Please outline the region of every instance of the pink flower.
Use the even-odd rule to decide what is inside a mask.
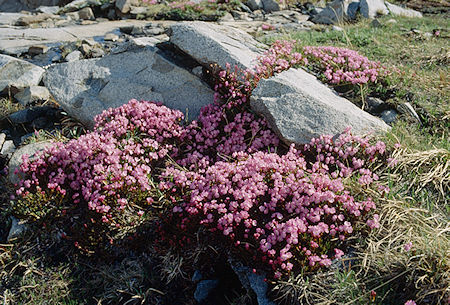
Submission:
[[[408,242],[408,243],[404,245],[404,249],[407,253],[408,252],[411,250],[413,244],[411,243],[413,242]]]
[[[417,305],[415,301],[411,300],[409,300],[405,302],[404,305]]]

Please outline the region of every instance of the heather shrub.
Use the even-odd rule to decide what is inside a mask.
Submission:
[[[144,212],[150,212],[153,207],[154,198],[159,198],[160,194],[154,187],[153,179],[157,176],[157,168],[164,165],[164,160],[179,153],[177,147],[184,130],[180,123],[184,115],[179,111],[170,109],[152,102],[139,102],[133,99],[129,103],[118,108],[107,110],[97,117],[94,131],[66,143],[59,143],[44,151],[36,160],[30,161],[26,156],[19,170],[27,177],[21,181],[16,192],[18,199],[13,203],[12,208],[15,214],[23,218],[42,223],[54,222],[53,229],[62,230],[64,236],[73,240],[81,247],[100,244],[105,241],[113,243],[115,234],[129,230],[145,218]]]
[[[215,102],[203,108],[198,119],[185,126],[182,113],[153,102],[140,102],[133,100],[119,108],[107,110],[95,118],[94,131],[66,143],[59,143],[43,152],[37,160],[31,161],[25,158],[20,170],[26,176],[17,188],[18,199],[11,206],[17,216],[42,224],[74,242],[78,247],[88,251],[116,243],[156,215],[172,228],[165,226],[161,232],[173,240],[182,239],[187,235],[206,230],[214,236],[218,236],[235,250],[255,259],[272,270],[275,277],[303,268],[313,270],[321,266],[329,266],[332,260],[344,255],[347,237],[357,232],[358,224],[364,222],[370,227],[378,227],[378,215],[372,215],[376,203],[363,192],[357,192],[351,183],[362,189],[374,187],[381,193],[388,189],[377,185],[378,177],[372,170],[377,162],[384,160],[385,148],[383,143],[370,144],[369,139],[352,136],[348,131],[335,141],[329,136],[312,139],[310,144],[283,152],[277,137],[269,128],[267,122],[252,112],[248,102],[252,91],[262,77],[269,77],[293,66],[306,65],[308,61],[303,55],[294,51],[294,42],[278,41],[261,57],[253,70],[241,71],[236,68],[232,71],[229,65],[217,74]],[[177,229],[175,236],[170,236],[173,227]]]
[[[205,168],[219,160],[225,160],[235,152],[243,152],[252,153],[261,150],[275,150],[279,144],[279,139],[269,128],[267,122],[263,119],[250,112],[247,105],[241,105],[232,109],[224,105],[211,104],[203,108],[197,121],[193,121],[187,128],[182,139],[183,143],[182,149],[183,153],[177,161],[180,165],[191,168]]]
[[[285,155],[261,152],[250,154],[243,152],[233,154],[234,161],[229,162],[219,161],[200,172],[189,171],[181,168],[170,167],[161,175],[165,178],[160,184],[160,189],[179,197],[181,202],[173,208],[174,216],[168,226],[169,232],[175,227],[177,236],[183,243],[187,240],[180,232],[190,235],[197,231],[206,229],[237,251],[258,260],[273,271],[272,275],[278,277],[293,270],[313,270],[321,266],[329,266],[332,260],[342,257],[346,246],[344,241],[358,230],[354,229],[363,221],[371,228],[378,227],[379,216],[372,213],[376,206],[371,198],[353,194],[350,188],[346,188],[345,179],[354,178],[361,187],[377,187],[382,194],[387,189],[376,185],[377,176],[366,165],[385,153],[383,143],[370,145],[367,138],[357,138],[347,132],[336,141],[326,136],[314,139],[299,152],[292,146]],[[317,155],[316,160],[309,160],[304,154]]]

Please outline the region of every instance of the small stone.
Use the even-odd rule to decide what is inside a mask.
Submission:
[[[23,89],[13,96],[15,97],[15,98],[21,105],[26,106],[40,100],[46,101],[50,98],[50,94],[47,88],[42,86],[32,86],[27,88]]]
[[[246,3],[247,6],[253,11],[258,10],[263,8],[263,1],[261,0],[248,0]]]
[[[112,33],[108,33],[104,36],[104,40],[107,41],[113,41],[113,42],[118,40],[119,38],[120,37],[116,34]]]
[[[84,54],[82,55],[87,55],[92,51],[92,47],[89,45],[84,43],[80,46],[79,50],[80,48],[80,51]]]
[[[421,122],[420,118],[412,106],[409,102],[407,102],[397,106],[397,110],[402,113],[414,119],[414,120],[420,124],[421,124]]]
[[[60,9],[59,6],[40,6],[35,10],[42,13],[43,13],[56,15]]]
[[[232,11],[231,12],[232,16],[237,20],[249,21],[253,20],[249,17],[249,13],[247,12],[243,12],[235,10],[234,10]]]
[[[85,20],[95,20],[95,17],[93,12],[91,8],[90,7],[86,7],[78,11],[79,18]]]
[[[148,10],[147,7],[143,6],[132,6],[130,10],[130,14],[135,15],[142,15],[146,14]]]
[[[234,19],[233,15],[228,12],[227,11],[224,15],[224,16],[221,17],[217,20],[221,22],[234,21]]]
[[[197,302],[201,303],[206,300],[209,295],[213,289],[214,289],[218,286],[219,282],[218,280],[201,280],[197,285],[196,289],[194,293],[194,297]]]
[[[105,51],[102,49],[98,47],[92,49],[91,56],[94,58],[103,57],[105,55]]]
[[[108,20],[114,20],[116,18],[116,14],[115,9],[110,9],[108,12],[106,18],[107,16]]]
[[[126,14],[130,12],[131,8],[131,6],[138,6],[139,4],[139,0],[116,0],[116,2],[115,4],[121,13]]]
[[[390,19],[385,22],[388,24],[395,24],[398,22],[394,19]]]
[[[422,35],[426,38],[432,38],[434,35],[430,32],[426,32]]]
[[[82,58],[82,53],[80,51],[76,50],[68,54],[65,58],[66,61],[69,62],[80,60],[81,56]]]
[[[28,53],[29,55],[33,56],[46,53],[49,49],[49,47],[45,45],[35,45],[30,47],[29,46]]]
[[[191,279],[191,281],[195,283],[200,281],[201,279],[202,281],[203,276],[199,270],[195,270],[193,275]]]
[[[28,228],[24,223],[20,221],[16,218],[12,216],[11,217],[11,227],[8,234],[7,241],[9,242],[18,237],[28,229]]]
[[[0,155],[7,156],[9,157],[16,149],[16,148],[12,140],[8,140],[3,143],[0,153]]]
[[[153,36],[160,35],[164,33],[165,33],[165,29],[160,27],[152,27],[148,28],[144,28],[144,34],[149,36]]]
[[[191,72],[198,77],[201,78],[203,77],[203,67],[201,66],[196,66],[198,67],[194,67]]]
[[[344,30],[344,29],[338,26],[334,25],[332,26],[332,30],[340,32],[343,32]]]
[[[372,19],[371,26],[375,28],[379,28],[383,26],[381,22],[377,19],[374,19],[373,21]]]
[[[80,20],[80,16],[78,11],[76,12],[74,12],[66,13],[66,16],[68,20],[76,21]]]
[[[134,26],[135,25],[127,25],[125,26],[119,27],[119,29],[122,33],[127,34],[131,34],[133,30]]]
[[[26,145],[25,142],[34,135],[36,134],[34,133],[29,133],[25,135],[24,134],[21,138],[20,136],[20,145]]]
[[[368,97],[366,101],[368,107],[367,111],[371,113],[375,113],[380,111],[380,109],[385,103],[384,101],[378,98],[372,97]]]
[[[2,133],[0,133],[0,150],[1,150],[3,145],[6,140],[6,134]]]
[[[154,46],[157,44],[162,42],[162,41],[153,37],[141,37],[137,38],[132,38],[131,41],[134,45],[139,46]]]
[[[130,34],[134,36],[143,35],[144,35],[144,28],[141,26],[133,26],[133,28]]]
[[[383,111],[381,114],[381,118],[384,122],[388,124],[392,124],[396,119],[398,115],[398,114],[395,110],[391,109],[390,109]]]
[[[80,25],[90,25],[98,23],[97,21],[93,20],[81,20],[80,23]]]
[[[265,12],[272,12],[279,11],[284,8],[283,7],[278,0],[262,0],[263,8]]]

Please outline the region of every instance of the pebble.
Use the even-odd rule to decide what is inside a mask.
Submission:
[[[67,62],[71,62],[75,61],[80,60],[81,56],[82,58],[82,53],[80,51],[76,50],[68,54],[65,58],[65,59]]]

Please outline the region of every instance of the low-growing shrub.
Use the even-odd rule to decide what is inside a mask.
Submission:
[[[387,70],[378,62],[371,61],[366,57],[361,55],[356,51],[344,48],[334,47],[319,47],[307,46],[302,49],[304,54],[308,59],[312,70],[320,71],[322,74],[325,81],[334,84],[350,84],[357,85],[362,84],[375,83],[379,77],[383,77],[387,74]]]
[[[357,223],[365,220],[370,227],[377,227],[378,216],[370,214],[375,208],[374,201],[358,192],[352,192],[346,181],[358,184],[360,188],[377,187],[377,176],[371,170],[376,160],[386,152],[382,142],[371,145],[368,138],[353,137],[348,131],[335,142],[328,135],[312,140],[310,144],[298,149],[292,147],[285,153],[280,149],[278,137],[269,129],[266,120],[251,112],[248,101],[251,92],[260,79],[309,62],[303,55],[294,51],[294,42],[277,42],[260,58],[254,70],[241,71],[228,66],[218,74],[215,103],[203,108],[198,119],[187,126],[182,125],[183,113],[152,102],[139,102],[134,100],[116,109],[110,109],[97,116],[94,130],[74,140],[50,147],[33,162],[25,158],[20,170],[25,176],[17,190],[18,199],[11,204],[16,216],[34,221],[58,231],[80,248],[90,251],[119,241],[153,216],[159,216],[181,230],[176,234],[192,234],[205,229],[224,238],[248,255],[253,256],[271,267],[276,277],[293,269],[312,268],[330,265],[332,259],[342,256],[347,236],[352,234]]]
[[[154,103],[131,100],[129,103],[116,109],[111,109],[96,117],[96,123],[94,131],[66,143],[58,143],[44,151],[37,160],[31,161],[26,157],[19,170],[27,177],[21,181],[16,193],[19,197],[12,205],[15,214],[26,219],[43,222],[54,221],[59,218],[71,220],[60,223],[63,234],[72,239],[81,247],[101,243],[105,238],[112,243],[114,232],[136,225],[147,208],[152,206],[156,194],[152,183],[157,174],[154,169],[163,165],[166,158],[177,154],[180,140],[184,130],[180,123],[183,118],[183,113]]]
[[[330,265],[332,259],[341,257],[344,253],[341,247],[347,236],[352,234],[357,221],[365,221],[372,229],[378,226],[378,215],[368,216],[376,207],[371,198],[355,198],[353,193],[345,187],[343,180],[354,178],[361,187],[377,187],[382,194],[386,189],[376,184],[377,176],[366,166],[385,154],[385,148],[382,141],[370,146],[367,138],[354,137],[347,132],[334,142],[331,137],[325,136],[313,140],[299,152],[292,146],[284,156],[273,153],[258,152],[251,154],[241,152],[233,154],[234,161],[228,162],[219,161],[202,172],[195,172],[169,166],[162,175],[165,179],[160,184],[160,189],[180,198],[181,203],[173,208],[173,212],[177,214],[169,225],[177,227],[177,236],[180,232],[193,233],[204,227],[215,235],[226,236],[225,240],[272,267],[275,277],[281,276],[281,271],[298,270]],[[303,154],[315,154],[315,160],[307,161]]]

